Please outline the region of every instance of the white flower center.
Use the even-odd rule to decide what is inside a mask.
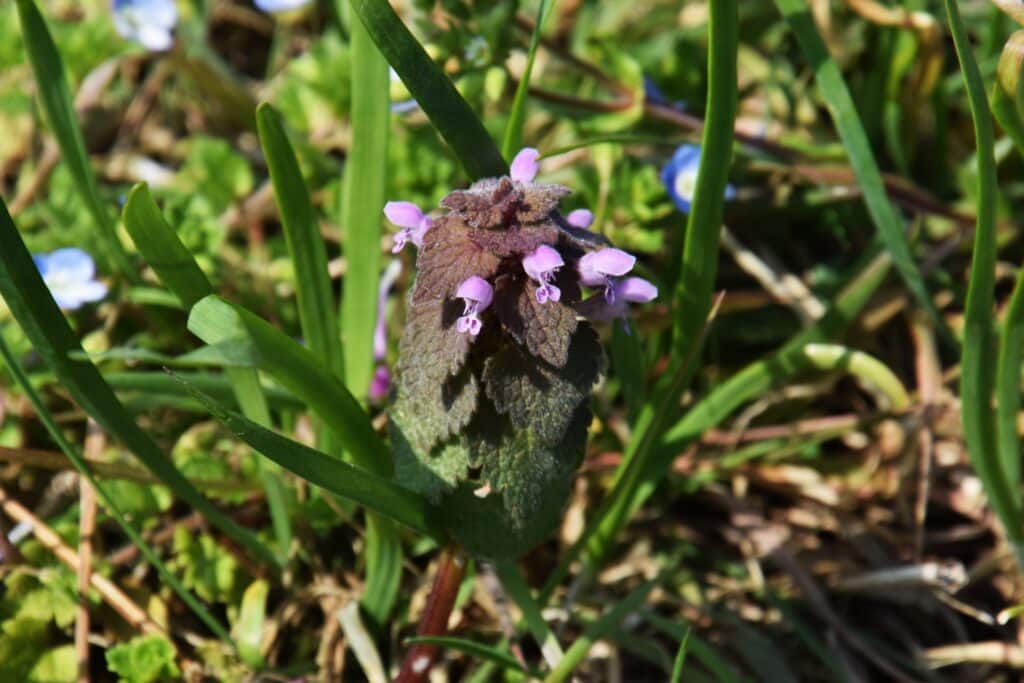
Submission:
[[[675,193],[685,200],[691,201],[693,196],[697,177],[697,173],[696,169],[687,169],[677,174],[674,183]]]

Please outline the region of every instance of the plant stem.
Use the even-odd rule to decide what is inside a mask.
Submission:
[[[461,547],[452,544],[447,546],[441,554],[431,591],[421,618],[417,634],[420,637],[443,636],[447,631],[447,625],[467,566],[467,557]],[[406,655],[400,672],[394,683],[417,683],[427,680],[428,673],[435,661],[439,651],[436,645],[417,643],[410,648]]]

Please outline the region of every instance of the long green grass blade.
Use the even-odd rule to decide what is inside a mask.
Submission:
[[[523,145],[523,127],[525,119],[526,101],[533,67],[537,50],[546,20],[554,3],[553,0],[541,0],[538,9],[536,22],[532,33],[528,50],[526,65],[522,78],[517,86],[502,145],[502,152],[505,159],[510,159]]]
[[[545,683],[560,683],[568,679],[596,642],[615,629],[622,620],[641,606],[649,593],[657,584],[657,580],[652,580],[641,585],[635,589],[621,601],[585,629],[583,634],[570,646],[560,664],[552,670],[545,679]]]
[[[36,350],[52,369],[65,390],[109,434],[119,440],[177,496],[190,505],[237,543],[268,565],[277,565],[274,555],[254,534],[240,526],[218,509],[191,484],[157,446],[150,436],[140,429],[91,362],[72,359],[70,353],[83,351],[71,328],[49,293],[8,212],[5,204],[0,200],[0,293]]]
[[[691,633],[691,629],[687,628],[684,635],[681,640],[673,665],[671,676],[671,683],[681,683],[683,671],[685,665],[686,657],[688,650],[688,644]]]
[[[4,339],[0,334],[0,355],[6,363],[15,380],[22,388],[44,426],[58,447],[71,462],[81,475],[86,478],[114,519],[145,558],[154,567],[161,577],[204,624],[223,642],[236,649],[235,644],[227,630],[179,580],[126,518],[102,482],[95,477],[83,455],[69,442],[17,361]]]
[[[366,396],[374,370],[373,343],[377,311],[377,288],[380,275],[382,212],[386,197],[387,152],[390,118],[388,65],[361,22],[352,22],[352,107],[351,112],[352,142],[346,162],[341,210],[342,246],[347,268],[343,283],[341,310],[342,333],[345,341],[344,376],[349,389],[358,397]]]
[[[554,669],[565,655],[556,637],[543,617],[540,606],[533,596],[515,564],[508,561],[500,561],[495,564],[495,569],[505,590],[519,607],[528,628],[530,632],[540,647],[543,656],[548,665]]]
[[[190,396],[189,392],[182,387],[181,383],[162,371],[148,371],[141,370],[126,372],[103,372],[104,380],[116,391],[136,393],[155,397],[168,396]],[[192,373],[179,373],[190,383],[219,402],[236,408],[231,402],[238,402],[228,378],[224,375],[199,372]],[[293,395],[276,387],[265,387],[264,391],[270,405],[273,409],[296,411],[304,408],[304,404]]]
[[[1017,417],[1021,407],[1020,384],[1020,371],[1024,357],[1024,267],[1018,271],[1016,283],[1000,329],[1000,341],[996,375],[997,421],[1000,461],[1016,505],[1020,509],[1022,504],[1020,491],[1021,475],[1021,444],[1017,426]]]
[[[213,293],[212,286],[174,230],[166,221],[151,196],[146,185],[142,183],[132,188],[123,210],[123,222],[138,250],[160,279],[187,310],[204,297]],[[225,372],[231,383],[237,401],[246,416],[267,427],[271,425],[269,408],[255,369],[227,366]],[[278,549],[279,561],[284,562],[291,544],[292,534],[283,485],[274,473],[262,467],[262,463],[258,461],[258,473],[264,485]]]
[[[816,80],[847,153],[863,195],[868,212],[893,259],[894,265],[920,305],[925,309],[948,338],[953,339],[933,304],[913,258],[904,230],[904,225],[891,201],[887,197],[882,177],[871,150],[870,144],[838,64],[831,56],[813,21],[808,4],[802,0],[776,0],[776,4],[793,32],[807,60],[814,72]]]
[[[610,540],[635,508],[639,488],[645,481],[651,485],[662,477],[664,469],[651,461],[655,444],[667,422],[667,412],[677,406],[692,373],[710,309],[718,256],[720,230],[728,171],[732,154],[733,127],[737,97],[738,10],[735,1],[724,0],[709,5],[709,72],[708,99],[699,170],[687,228],[679,279],[674,295],[674,304],[677,312],[673,343],[673,361],[675,368],[638,420],[633,441],[618,470],[615,486],[603,510],[584,535],[589,536],[597,525],[601,530],[588,544],[588,558],[598,562],[607,549]]]
[[[63,62],[42,15],[33,0],[16,0],[25,48],[34,74],[41,103],[60,150],[62,159],[70,172],[76,187],[87,207],[98,231],[97,246],[109,268],[132,280],[138,279],[131,261],[119,240],[112,219],[100,197],[66,79]]]
[[[441,526],[436,520],[436,510],[422,497],[392,481],[366,471],[273,432],[220,405],[196,390],[193,394],[206,405],[212,415],[221,422],[238,438],[269,459],[322,489],[358,503],[382,515],[442,542],[446,537]]]
[[[379,50],[399,75],[409,91],[456,155],[471,178],[493,177],[507,174],[508,167],[494,141],[472,109],[408,30],[386,0],[351,0],[351,5]]]
[[[962,369],[960,386],[964,436],[971,462],[983,484],[987,496],[1009,539],[1019,548],[1024,536],[1020,518],[1019,465],[1012,466],[1018,478],[1011,481],[999,453],[999,439],[992,403],[996,371],[994,301],[995,271],[997,249],[995,233],[995,212],[997,188],[993,130],[983,84],[956,2],[944,0],[956,52],[964,78],[977,142],[978,186],[977,218],[965,311]],[[1019,364],[1012,371],[1015,384],[1019,375]],[[1019,448],[1010,457],[1020,460]]]
[[[188,329],[208,343],[233,342],[249,349],[253,364],[271,375],[283,386],[305,402],[337,435],[343,448],[348,452],[359,467],[382,476],[389,476],[391,468],[387,450],[373,429],[368,417],[359,404],[337,377],[324,371],[321,363],[311,352],[251,312],[230,304],[215,296],[208,296],[194,306],[188,321]]]
[[[300,324],[305,341],[315,356],[321,360],[330,371],[340,375],[343,369],[342,350],[338,331],[336,313],[327,265],[326,248],[319,229],[319,222],[294,152],[285,132],[280,116],[270,105],[263,103],[257,109],[256,116],[258,133],[270,173],[288,250],[295,274]]]
[[[712,294],[716,273],[725,193],[732,154],[733,132],[737,101],[738,8],[735,2],[723,1],[709,4],[708,94],[699,168],[686,230],[679,278],[674,294],[675,323],[673,345],[674,360],[678,363],[695,352],[694,345],[705,326],[712,303]]]

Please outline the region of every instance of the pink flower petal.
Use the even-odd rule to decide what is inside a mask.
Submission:
[[[651,301],[656,298],[658,294],[658,290],[656,286],[645,279],[637,277],[630,277],[616,283],[615,288],[616,296],[626,301],[637,303],[646,303]]]
[[[528,276],[539,282],[543,281],[543,275],[556,269],[564,265],[564,261],[558,251],[547,245],[540,245],[530,254],[522,258],[522,262],[524,269]]]
[[[511,163],[510,172],[511,179],[523,182],[531,182],[537,174],[539,169],[539,165],[537,161],[540,152],[536,149],[527,147],[518,152]]]
[[[485,280],[477,276],[472,276],[461,283],[456,293],[456,297],[477,303],[476,311],[481,311],[487,308],[493,299],[493,287]]]
[[[594,217],[592,212],[587,209],[578,209],[571,212],[567,215],[566,220],[571,226],[582,229],[588,229],[593,222]]]
[[[391,201],[386,203],[383,210],[388,220],[399,227],[408,228],[417,228],[424,217],[422,210],[413,203],[404,201]]]
[[[636,258],[630,254],[617,248],[605,248],[598,251],[585,254],[579,261],[579,270],[581,278],[581,283],[587,286],[598,286],[604,284],[608,276],[621,276],[629,272],[635,264]]]

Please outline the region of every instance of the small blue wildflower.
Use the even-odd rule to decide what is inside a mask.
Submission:
[[[671,107],[681,111],[685,109],[686,104],[684,100],[670,101],[659,88],[653,79],[645,75],[643,79],[645,98],[649,103]]]
[[[178,14],[174,0],[112,0],[111,4],[114,24],[117,31],[123,38],[137,42],[147,49],[153,51],[166,51],[173,45],[172,32],[177,22]]]
[[[49,254],[38,254],[33,256],[33,260],[50,292],[59,307],[64,310],[76,310],[86,303],[95,302],[104,298],[108,292],[107,285],[95,279],[95,263],[90,255],[78,248],[61,248]]]
[[[668,164],[662,169],[661,178],[670,197],[677,207],[684,213],[689,213],[696,183],[700,159],[701,151],[699,146],[686,144],[679,147]],[[725,200],[732,200],[735,196],[735,188],[731,185],[727,185],[725,191]]]
[[[311,0],[254,0],[255,5],[261,10],[268,13],[281,12],[296,9],[309,3]]]

